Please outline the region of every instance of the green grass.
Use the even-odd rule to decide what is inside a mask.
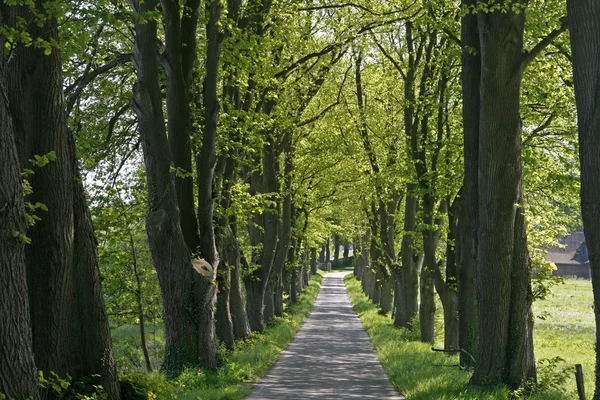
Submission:
[[[221,365],[217,370],[189,369],[176,379],[169,380],[160,372],[148,373],[142,372],[137,366],[140,362],[139,354],[126,348],[126,343],[135,344],[138,339],[137,330],[132,328],[119,328],[112,331],[115,342],[115,352],[119,361],[119,369],[127,371],[138,371],[129,373],[124,377],[142,388],[140,392],[147,393],[145,399],[170,399],[174,398],[186,400],[199,399],[205,400],[218,399],[241,399],[250,392],[252,383],[264,375],[292,339],[308,315],[320,290],[323,272],[319,271],[299,297],[297,303],[286,309],[285,317],[270,321],[263,334],[253,334],[248,340],[236,343],[236,348],[233,352],[220,351]],[[133,354],[129,360],[123,354]],[[161,337],[161,332],[157,332],[157,337]],[[124,365],[132,360],[129,365]]]
[[[370,337],[378,358],[387,372],[395,386],[410,400],[420,400],[479,399],[483,400],[496,399],[508,399],[509,391],[505,388],[498,388],[485,391],[469,386],[468,381],[471,375],[470,371],[458,369],[458,356],[452,356],[431,351],[431,345],[419,342],[419,332],[411,332],[403,328],[394,327],[391,318],[378,313],[378,307],[371,303],[362,291],[360,284],[352,275],[347,275],[346,284],[349,296]],[[541,389],[529,399],[549,400],[569,398],[564,394],[550,389]],[[437,329],[438,335],[442,335],[442,329]],[[436,328],[440,327],[439,318]],[[568,340],[568,336],[562,340]]]
[[[591,281],[579,279],[565,279],[565,283],[553,288],[552,294],[545,300],[535,301],[533,309],[536,316],[534,335],[534,343],[537,360],[550,359],[559,357],[566,361],[558,364],[558,370],[566,369],[568,379],[564,385],[568,399],[577,398],[574,374],[574,364],[582,364],[585,378],[586,394],[588,398],[592,398],[594,383],[594,360],[595,326],[593,308],[593,298]]]

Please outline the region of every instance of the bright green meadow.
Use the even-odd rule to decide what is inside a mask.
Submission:
[[[484,391],[467,385],[472,372],[458,368],[458,356],[431,351],[431,345],[419,342],[418,324],[413,332],[400,328],[394,327],[389,315],[381,315],[377,306],[370,302],[362,290],[359,281],[349,274],[346,278],[346,286],[351,300],[369,335],[376,350],[377,356],[396,387],[410,400],[491,399],[523,398],[545,400],[577,398],[574,376],[574,363],[583,363],[588,398],[591,399],[593,384],[594,348],[594,316],[591,308],[592,302],[591,281],[566,279],[564,284],[556,286],[546,300],[534,302],[534,312],[536,316],[534,338],[536,355],[538,363],[539,385],[530,394],[510,393],[505,387]],[[438,306],[436,348],[443,348],[441,307]]]

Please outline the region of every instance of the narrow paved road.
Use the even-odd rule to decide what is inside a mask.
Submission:
[[[345,290],[343,278],[348,272],[335,272],[324,276],[322,287],[311,313],[293,340],[269,372],[267,376],[256,384],[252,393],[248,396],[246,400],[319,399],[358,399],[399,400],[404,399],[393,386],[374,354],[374,350],[360,320],[353,309]]]

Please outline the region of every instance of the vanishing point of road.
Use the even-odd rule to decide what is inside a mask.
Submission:
[[[321,290],[309,316],[290,344],[265,377],[256,384],[253,391],[246,399],[251,400],[318,399],[361,399],[400,400],[404,399],[391,383],[387,375],[376,358],[368,336],[360,320],[353,309],[345,289],[343,278],[349,272],[335,272],[327,274],[323,279]]]

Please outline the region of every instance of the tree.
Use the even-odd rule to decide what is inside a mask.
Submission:
[[[30,169],[30,160],[39,167],[29,179],[32,191],[25,200],[33,205],[43,204],[48,210],[27,233],[32,242],[26,249],[27,276],[33,344],[36,366],[46,374],[53,372],[63,377],[68,374],[76,380],[98,376],[99,381],[111,398],[120,399],[120,390],[112,350],[110,332],[101,290],[95,239],[86,198],[78,170],[74,140],[66,125],[65,106],[62,89],[62,67],[57,18],[61,13],[43,2],[32,6],[2,4],[2,14],[8,27],[21,34],[13,35],[10,40],[10,64],[7,70],[9,107],[14,123],[14,137],[19,155],[20,169]],[[29,26],[25,35],[20,23],[36,19],[38,23]],[[34,38],[41,45],[27,46],[27,37]]]
[[[138,16],[135,40],[135,60],[138,82],[134,90],[134,108],[138,117],[138,124],[144,155],[148,188],[149,213],[146,222],[148,240],[155,267],[157,269],[163,301],[166,341],[164,368],[169,376],[177,376],[186,364],[195,365],[200,362],[200,342],[199,331],[214,328],[199,325],[199,315],[202,302],[197,293],[200,277],[192,267],[191,253],[183,236],[173,174],[170,170],[171,164],[162,108],[162,102],[158,76],[158,67],[156,55],[157,37],[155,16],[145,21],[140,18],[153,12],[157,3],[151,0],[140,3],[133,3],[134,11]],[[206,354],[215,361],[214,355]]]
[[[0,202],[0,283],[0,311],[3,317],[0,323],[0,392],[10,398],[33,398],[37,388],[37,374],[32,347],[29,301],[27,292],[25,248],[27,240],[26,232],[24,195],[21,180],[20,170],[9,107],[6,101],[7,95],[5,83],[2,79],[0,86]],[[4,59],[0,59],[0,76],[4,77],[6,69]],[[4,40],[0,40],[0,44],[4,45]],[[2,12],[0,20],[4,21]]]
[[[478,22],[481,57],[480,106],[478,162],[478,200],[477,291],[479,347],[475,369],[471,382],[478,385],[505,384],[515,389],[529,379],[536,380],[533,346],[533,317],[531,309],[533,298],[530,279],[530,259],[527,242],[523,195],[521,143],[520,89],[524,70],[538,53],[566,28],[564,24],[553,31],[528,53],[523,51],[526,3],[515,3],[505,10],[501,2],[495,2],[493,7],[478,9]]]
[[[481,62],[477,16],[473,13],[468,12],[462,16],[461,27],[461,41],[462,53],[461,58],[462,70],[461,81],[463,97],[464,167],[464,176],[458,220],[460,255],[458,273],[458,299],[459,333],[460,359],[461,366],[473,366],[473,357],[469,356],[475,353],[477,337],[477,315],[475,273],[477,258],[478,202],[478,166],[479,144],[479,108],[480,100],[479,93],[481,69]],[[472,9],[477,2],[474,0],[463,0],[462,9]]]
[[[594,399],[600,399],[600,349],[598,345],[600,341],[600,280],[600,232],[597,226],[597,217],[600,210],[600,177],[597,172],[600,165],[600,88],[600,3],[593,1],[577,1],[567,0],[569,28],[571,39],[574,85],[577,106],[579,141],[579,150],[581,166],[581,203],[586,241],[589,251],[594,297],[594,310],[596,322],[596,362]]]

